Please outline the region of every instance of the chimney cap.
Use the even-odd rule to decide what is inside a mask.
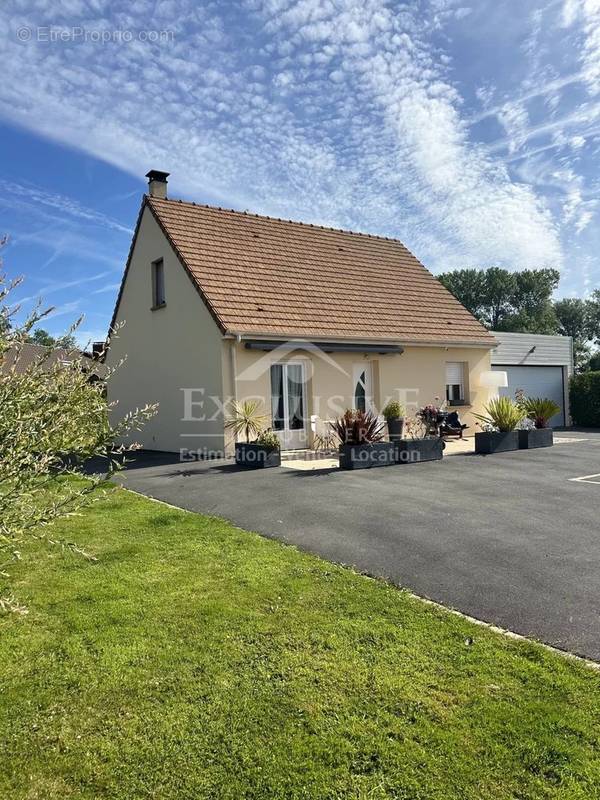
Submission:
[[[167,178],[169,177],[170,173],[157,170],[150,170],[146,175],[149,181],[149,182],[154,181],[162,182],[167,183]]]

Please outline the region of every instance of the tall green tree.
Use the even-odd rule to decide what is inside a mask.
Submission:
[[[551,297],[559,282],[560,274],[556,269],[540,269],[538,270],[525,270],[514,273],[514,291],[511,301],[511,310],[498,323],[495,329],[516,332],[526,332],[542,334],[555,334],[558,330],[558,322],[554,309]]]
[[[585,367],[590,357],[589,340],[593,339],[590,315],[590,302],[579,298],[565,298],[554,302],[554,309],[559,325],[558,333],[573,338],[573,349],[575,366],[578,371]]]
[[[591,295],[587,303],[588,317],[588,338],[598,346],[600,346],[600,289],[596,289]]]
[[[558,324],[552,308],[551,296],[559,281],[559,272],[551,269],[528,270],[513,272],[497,267],[491,267],[484,270],[464,269],[446,273],[438,276],[443,285],[489,329],[513,331],[528,331],[540,333],[552,333],[556,331]]]
[[[54,337],[46,330],[37,326],[27,338],[27,341],[31,343],[56,348],[71,349],[77,347],[75,336],[70,332],[58,337]]]
[[[512,304],[517,285],[515,275],[504,269],[495,267],[491,267],[484,272],[484,311],[482,321],[491,329],[497,329],[511,312],[513,308]]]
[[[483,271],[475,269],[463,269],[445,273],[438,276],[438,280],[475,316],[480,319],[483,312],[483,307],[485,291],[485,275]]]

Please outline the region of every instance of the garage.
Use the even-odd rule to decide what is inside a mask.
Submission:
[[[492,353],[492,370],[505,372],[508,380],[508,386],[499,389],[499,395],[513,397],[518,389],[522,389],[528,397],[549,397],[560,406],[561,410],[550,422],[553,427],[569,425],[568,394],[568,381],[572,371],[572,342],[569,337],[493,332],[499,344]]]
[[[506,371],[508,380],[508,386],[499,388],[499,395],[514,398],[516,390],[522,389],[528,397],[546,397],[553,400],[561,407],[561,413],[552,418],[550,423],[553,427],[565,425],[563,371],[561,367],[549,366],[530,367],[526,366],[493,366],[492,369]]]

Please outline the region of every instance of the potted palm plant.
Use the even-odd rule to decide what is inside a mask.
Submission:
[[[339,450],[339,465],[341,469],[360,469],[383,466],[389,466],[394,464],[394,443],[383,441],[384,426],[372,412],[359,410],[347,410],[342,417],[329,424],[340,443]]]
[[[280,466],[281,462],[280,443],[279,439],[273,431],[265,430],[265,424],[269,418],[261,411],[261,404],[257,401],[248,400],[233,403],[232,415],[225,421],[225,428],[232,431],[236,437],[244,435],[245,441],[235,442],[235,462],[240,466],[248,468],[262,468]]]
[[[552,400],[548,398],[522,398],[517,401],[524,411],[527,418],[534,426],[519,430],[519,449],[528,449],[553,446],[553,431],[548,421],[562,409]]]
[[[484,409],[485,413],[481,415],[477,414],[474,415],[481,423],[485,430],[475,434],[475,452],[479,454],[489,454],[519,449],[519,433],[516,429],[525,416],[525,412],[518,404],[508,397],[499,397],[490,401]]]
[[[405,415],[405,410],[401,403],[394,400],[390,400],[383,409],[382,413],[386,421],[388,429],[388,437],[390,441],[399,441],[404,437]]]

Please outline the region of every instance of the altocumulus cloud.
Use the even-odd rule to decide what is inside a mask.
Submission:
[[[13,0],[5,0],[0,11],[0,24],[14,35],[1,38],[1,56],[6,72],[0,87],[0,112],[5,118],[90,153],[138,176],[154,165],[170,169],[180,192],[196,198],[277,215],[401,237],[435,268],[496,262],[514,266],[561,265],[564,259],[561,225],[572,225],[574,236],[590,223],[590,207],[577,214],[586,194],[580,180],[567,189],[558,214],[534,181],[518,180],[509,169],[510,160],[533,135],[526,104],[536,100],[536,92],[524,86],[521,101],[494,103],[494,89],[479,91],[493,110],[468,108],[452,73],[454,61],[449,31],[472,24],[472,9],[453,0],[425,0],[421,3],[396,5],[378,0],[252,0],[237,5],[191,2],[57,0],[41,9]],[[17,28],[47,26],[172,30],[169,42],[78,43],[19,42]],[[583,80],[592,85],[598,60],[598,3],[591,0],[566,0],[558,25],[579,26],[584,44],[580,67]],[[509,138],[490,146],[472,136],[472,121],[496,119]],[[559,89],[573,82],[551,75]],[[534,32],[537,37],[543,21],[537,15]],[[71,206],[70,214],[83,216],[87,212]]]

